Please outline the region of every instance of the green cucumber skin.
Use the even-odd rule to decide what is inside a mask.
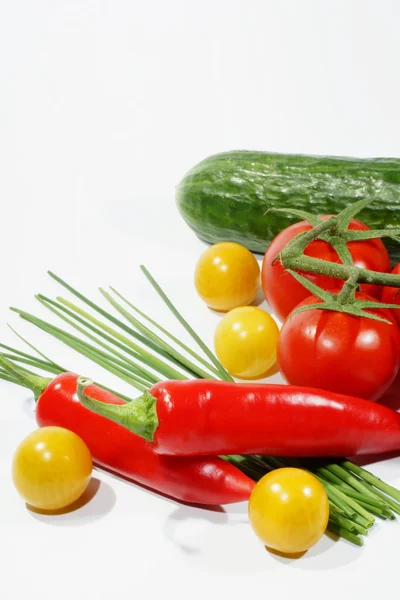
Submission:
[[[210,156],[198,164],[186,174],[176,189],[176,202],[182,217],[201,239],[211,243],[230,241],[240,243],[255,253],[264,253],[271,240],[282,230],[299,219],[278,213],[264,214],[271,207],[287,207],[301,209],[318,214],[335,214],[353,202],[368,197],[375,201],[357,217],[373,228],[400,226],[400,158],[380,158],[362,159],[342,157],[284,154],[255,151],[231,151]],[[393,261],[400,261],[400,245],[390,240],[384,240]]]

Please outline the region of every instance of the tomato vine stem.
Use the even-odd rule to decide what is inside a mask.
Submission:
[[[296,215],[310,222],[313,228],[298,235],[285,246],[277,257],[285,268],[300,271],[324,275],[337,279],[347,280],[354,275],[356,267],[343,259],[343,242],[390,237],[400,241],[400,228],[381,230],[371,230],[361,231],[348,229],[348,225],[351,219],[369,203],[364,200],[349,206],[337,215],[317,223],[316,216],[302,211],[295,211]],[[357,282],[386,286],[400,287],[400,275],[379,272],[366,269],[358,268],[357,275]],[[329,243],[336,249],[343,262],[336,263],[304,255],[307,245],[318,238]],[[276,211],[285,209],[270,209]]]
[[[400,228],[359,231],[347,229],[351,219],[370,203],[370,200],[362,200],[347,207],[337,215],[323,220],[315,215],[306,212],[293,209],[286,212],[308,221],[312,228],[301,233],[289,241],[273,261],[279,260],[283,266],[293,277],[322,302],[307,305],[295,310],[292,314],[312,309],[331,310],[390,323],[391,322],[365,310],[382,308],[399,309],[397,304],[387,304],[357,299],[356,294],[359,284],[364,283],[383,286],[400,287],[400,275],[369,270],[355,266],[346,243],[353,242],[384,237],[390,237],[400,242]],[[314,240],[322,240],[328,243],[335,249],[341,262],[337,263],[305,255],[305,251],[308,245]],[[325,291],[302,276],[299,272],[316,274],[346,281],[339,295]],[[274,211],[282,212],[286,209],[270,209]]]

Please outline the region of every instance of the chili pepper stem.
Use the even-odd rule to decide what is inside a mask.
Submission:
[[[0,354],[0,365],[5,371],[13,376],[13,378],[17,380],[18,384],[29,389],[34,393],[35,401],[37,401],[40,395],[51,381],[51,379],[42,377],[27,370],[16,366],[15,364]]]
[[[93,380],[80,376],[77,382],[77,396],[80,402],[88,409],[126,428],[135,434],[143,438],[147,441],[153,442],[155,432],[159,424],[156,408],[156,398],[146,391],[138,398],[123,405],[118,405],[110,404],[95,400],[87,396],[85,392],[86,388],[93,384]]]

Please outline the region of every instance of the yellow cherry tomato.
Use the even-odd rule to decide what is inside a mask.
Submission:
[[[311,474],[300,469],[290,468],[283,468],[272,471],[260,479],[254,488],[249,500],[249,520],[255,533],[267,547],[286,554],[295,554],[306,551],[320,539],[327,527],[329,515],[329,504],[327,495],[321,483]]]
[[[210,308],[220,311],[228,311],[236,307],[250,304],[254,299],[260,285],[260,268],[255,258],[249,250],[236,243],[222,242],[209,247],[201,256],[196,266],[194,279],[197,292]]]
[[[66,429],[59,427],[48,426],[35,431],[25,438],[18,447],[13,458],[12,476],[16,489],[29,505],[42,510],[58,510],[71,504],[81,496],[88,486],[92,471],[92,460],[90,452],[83,440],[74,433]]]
[[[272,367],[276,360],[276,351],[279,333],[278,326],[272,317],[262,309],[255,307],[240,307],[231,311],[224,316],[216,328],[214,339],[214,346],[218,359],[231,375],[241,378],[251,379],[261,377]]]

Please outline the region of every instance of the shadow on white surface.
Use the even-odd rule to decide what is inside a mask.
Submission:
[[[271,550],[258,543],[250,529],[247,517],[246,503],[242,503],[242,511],[235,515],[221,507],[213,507],[209,509],[198,509],[191,507],[180,506],[167,518],[163,530],[163,534],[169,542],[186,556],[196,567],[220,574],[234,571],[237,575],[267,572],[273,568],[273,563],[277,562],[284,566],[306,571],[331,570],[338,569],[362,558],[363,548],[353,546],[329,533],[325,534],[318,543],[307,552],[291,557]],[[215,525],[221,525],[220,534],[215,535]],[[241,544],[236,542],[241,538]]]
[[[198,530],[204,528],[200,521],[205,521],[213,525],[222,525],[228,523],[228,516],[223,507],[219,506],[201,507],[201,508],[183,505],[178,507],[175,511],[168,516],[163,529],[163,533],[169,542],[175,545],[186,554],[191,555],[200,553],[203,549],[199,543],[198,534]],[[185,540],[181,536],[182,524],[185,524]],[[189,541],[187,538],[187,530],[189,530],[195,535],[189,535]]]
[[[196,505],[186,503],[164,493],[163,493],[143,484],[113,471],[102,466],[96,466],[96,469],[103,471],[108,474],[111,478],[116,480],[125,482],[129,486],[144,491],[154,497],[158,498],[162,498],[169,503],[176,505],[176,506],[191,507]]]
[[[267,548],[265,550],[271,558],[287,566],[294,568],[313,571],[318,570],[329,570],[336,569],[358,560],[362,557],[363,547],[356,547],[332,534],[330,532],[326,532],[319,542],[306,552],[291,557]]]
[[[27,508],[32,517],[49,525],[66,526],[81,526],[100,519],[112,511],[116,502],[116,496],[114,491],[109,484],[94,477],[92,477],[87,489],[79,499],[68,507],[64,509],[52,511],[41,511],[27,504]]]
[[[193,516],[191,511],[225,513],[225,509],[221,506],[217,505],[212,506],[186,502],[177,499],[161,492],[153,489],[150,487],[135,481],[104,467],[95,466],[99,471],[103,471],[109,475],[112,479],[116,479],[118,481],[124,481],[129,486],[139,489],[156,498],[162,498],[167,502],[175,506],[177,510],[187,511],[187,514],[191,517]],[[245,514],[247,523],[247,502],[238,502],[233,504],[227,505],[227,513],[232,514]]]
[[[33,394],[30,393],[29,397],[28,397],[23,401],[22,408],[24,413],[30,417],[34,417],[35,413],[35,407],[36,405]]]

